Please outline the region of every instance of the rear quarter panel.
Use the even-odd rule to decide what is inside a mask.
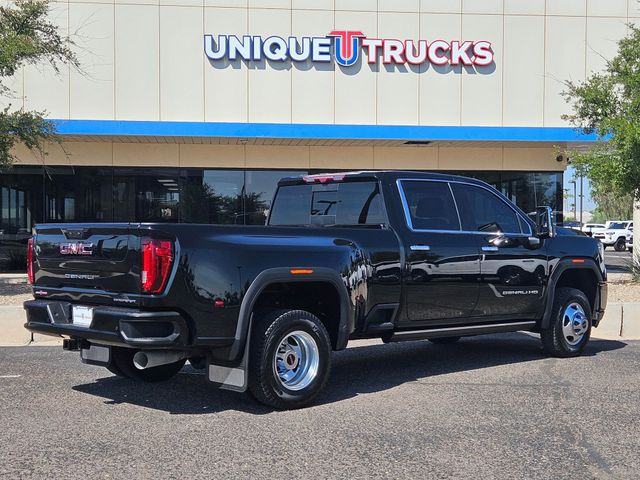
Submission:
[[[336,271],[344,283],[353,307],[363,315],[376,303],[399,303],[401,293],[401,270],[399,245],[395,233],[388,229],[352,228],[269,227],[258,226],[160,225],[143,226],[170,233],[178,239],[180,249],[176,274],[164,298],[150,299],[149,306],[173,308],[178,306],[193,323],[196,343],[205,343],[210,339],[234,336],[241,304],[249,287],[258,275],[267,269],[284,267],[297,268],[325,267]],[[224,301],[224,308],[213,307],[216,300]]]

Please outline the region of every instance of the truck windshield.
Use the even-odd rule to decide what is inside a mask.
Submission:
[[[626,224],[621,222],[614,222],[610,224],[609,229],[624,229],[626,228]]]
[[[351,183],[314,184],[283,186],[278,189],[273,204],[268,225],[291,226],[305,226],[314,225],[323,226],[342,225],[346,226],[355,225],[382,225],[386,223],[384,209],[379,187],[377,182],[349,182]]]

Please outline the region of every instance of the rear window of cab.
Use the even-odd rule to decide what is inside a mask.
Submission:
[[[378,182],[368,182],[292,185],[278,187],[271,210],[268,224],[276,226],[344,226],[367,225],[383,225],[387,224],[383,201]]]

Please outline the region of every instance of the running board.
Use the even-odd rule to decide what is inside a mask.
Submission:
[[[510,332],[525,330],[530,330],[536,325],[536,321],[517,322],[492,324],[488,324],[469,326],[463,326],[407,331],[398,331],[385,340],[387,342],[396,342],[440,337],[461,336],[468,336],[493,333]]]

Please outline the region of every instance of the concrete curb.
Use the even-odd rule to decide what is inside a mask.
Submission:
[[[635,340],[640,339],[640,302],[627,302],[623,303],[608,303],[605,314],[601,321],[600,326],[592,331],[592,337],[597,338]]]
[[[12,285],[21,284],[28,285],[28,278],[26,274],[16,273],[9,274],[0,274],[0,285]]]
[[[0,347],[24,346],[31,345],[35,346],[58,345],[62,343],[62,339],[55,337],[37,334],[33,334],[24,328],[25,318],[25,312],[22,305],[4,305],[0,306]]]

